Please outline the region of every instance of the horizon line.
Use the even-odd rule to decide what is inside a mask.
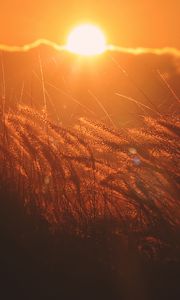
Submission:
[[[124,47],[113,45],[107,45],[106,48],[105,52],[109,51],[114,52],[112,51],[117,52],[135,55],[149,54],[160,55],[169,55],[177,57],[180,57],[180,50],[176,48],[172,47],[153,48],[139,47]],[[36,48],[42,45],[51,47],[56,50],[59,51],[65,51],[69,52],[66,45],[59,45],[58,43],[45,39],[39,39],[31,43],[22,45],[23,46],[12,46],[5,44],[0,44],[0,51],[11,52],[27,52]]]

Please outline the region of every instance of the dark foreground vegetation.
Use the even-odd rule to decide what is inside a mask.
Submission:
[[[179,144],[180,122],[177,116],[162,116],[155,119],[148,117],[142,118],[142,128],[116,129],[85,119],[80,119],[75,128],[68,129],[54,123],[44,116],[27,107],[21,107],[15,112],[10,112],[1,117],[0,144],[0,251],[1,299],[121,299],[125,300],[136,299],[180,299],[180,209],[179,186]]]

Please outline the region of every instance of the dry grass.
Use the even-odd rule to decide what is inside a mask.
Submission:
[[[158,244],[171,245],[173,249],[179,249],[180,245],[179,237],[180,231],[179,170],[179,157],[180,153],[179,144],[180,121],[177,117],[166,116],[156,119],[144,117],[142,128],[134,129],[112,129],[103,124],[85,119],[80,119],[75,127],[71,129],[65,128],[50,121],[42,114],[27,107],[21,107],[16,111],[7,112],[1,124],[0,147],[0,177],[1,191],[6,185],[6,197],[12,198],[15,192],[18,196],[18,200],[32,213],[36,212],[48,221],[53,229],[65,230],[74,233],[87,236],[102,227],[104,231],[110,231],[117,235],[123,235],[137,242],[139,248],[145,249],[148,244],[152,250],[154,243]]]

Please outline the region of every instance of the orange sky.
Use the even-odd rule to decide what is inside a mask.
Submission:
[[[167,46],[180,48],[180,20],[179,16],[180,10],[180,0],[150,0],[128,0],[124,1],[116,0],[109,1],[101,0],[93,0],[89,1],[83,0],[68,0],[64,1],[56,0],[40,0],[34,1],[26,0],[7,0],[0,3],[0,43],[5,43],[11,45],[28,43],[40,38],[44,38],[52,40],[61,44],[64,44],[68,33],[71,28],[78,23],[83,22],[91,22],[96,23],[102,27],[107,34],[109,42],[118,45],[128,47],[163,47]]]

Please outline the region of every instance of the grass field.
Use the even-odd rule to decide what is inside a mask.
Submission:
[[[137,128],[111,128],[104,124],[81,118],[73,128],[64,127],[51,121],[44,113],[40,113],[28,107],[22,106],[15,111],[10,111],[1,117],[0,153],[0,216],[2,241],[1,252],[3,290],[9,300],[14,294],[20,299],[140,299],[179,299],[180,261],[180,213],[179,190],[179,138],[180,122],[177,116],[163,116],[156,118],[142,117],[142,126]],[[13,289],[7,289],[10,281]]]

